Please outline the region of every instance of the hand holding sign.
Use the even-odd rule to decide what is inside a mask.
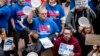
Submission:
[[[78,21],[79,25],[83,27],[87,27],[85,26],[89,25],[89,20],[85,17],[80,17]]]

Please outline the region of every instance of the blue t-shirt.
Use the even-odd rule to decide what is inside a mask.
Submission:
[[[48,15],[47,13],[48,17],[49,17],[54,20],[58,27],[59,27],[60,33],[62,28],[61,25],[61,19],[60,21],[61,17],[65,16],[64,10],[62,6],[59,4],[54,5],[56,6],[51,6],[50,4],[46,4],[46,8],[48,11]]]
[[[33,23],[34,23],[33,28],[34,26],[34,30],[38,32],[40,38],[44,38],[47,37],[53,33],[58,32],[59,32],[59,29],[55,22],[50,18],[46,18],[46,20],[45,21],[41,21],[38,17],[36,18],[34,18]]]
[[[70,9],[71,11],[74,7],[75,9],[75,0],[70,0]],[[88,4],[92,10],[95,10],[95,8],[93,4],[92,0],[88,0]]]
[[[20,16],[21,17],[26,17],[26,15],[22,12],[24,11],[22,11],[25,6],[32,6],[28,3],[23,4],[25,5],[19,5],[21,4],[17,3],[16,4],[12,6],[12,14],[13,12],[12,17],[14,18],[15,24],[15,29],[16,29],[20,31],[24,29],[19,25],[18,20],[21,20]]]
[[[8,30],[8,23],[10,18],[11,12],[11,10],[9,6],[7,5],[3,5],[5,6],[0,7],[0,28],[4,28],[7,32]]]

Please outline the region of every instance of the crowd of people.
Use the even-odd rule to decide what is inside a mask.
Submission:
[[[53,54],[53,56],[66,56],[65,54],[61,54],[59,49],[65,45],[72,46],[73,48],[73,50],[69,50],[72,52],[67,55],[70,56],[100,56],[100,46],[96,45],[98,44],[93,45],[93,47],[92,49],[92,45],[85,45],[86,34],[100,34],[99,26],[100,22],[99,23],[100,19],[100,2],[99,0],[95,3],[91,0],[86,0],[88,1],[88,5],[83,6],[85,7],[80,7],[76,6],[75,1],[76,0],[66,0],[63,8],[62,4],[60,0],[40,0],[42,1],[41,5],[37,8],[33,7],[31,4],[31,0],[0,0],[0,56],[9,56],[13,55],[14,56],[27,56],[27,54],[31,52],[35,52],[39,55],[37,56],[41,56],[41,53],[49,49],[51,49]],[[5,39],[11,37],[13,37],[12,48],[14,49],[6,51],[3,50],[4,46]],[[51,42],[52,42],[54,46],[49,48],[44,48],[43,44],[41,43],[40,39],[44,39],[45,38],[49,38]],[[89,23],[89,24],[85,26],[81,26],[78,21],[80,20],[78,19],[82,17],[86,17],[88,19]],[[26,6],[31,7],[31,11],[28,16],[23,12],[23,8]],[[64,9],[69,6],[70,7],[69,11],[64,10]],[[62,46],[60,45],[63,44]]]

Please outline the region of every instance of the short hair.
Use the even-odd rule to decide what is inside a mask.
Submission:
[[[47,11],[46,7],[44,6],[40,6],[38,9],[38,13],[42,12],[40,11],[42,10],[46,10]]]
[[[66,29],[71,31],[72,32],[71,28],[69,27],[64,27],[64,31]]]

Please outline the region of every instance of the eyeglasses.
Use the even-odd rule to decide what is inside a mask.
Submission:
[[[42,15],[47,15],[47,13],[38,13]]]

